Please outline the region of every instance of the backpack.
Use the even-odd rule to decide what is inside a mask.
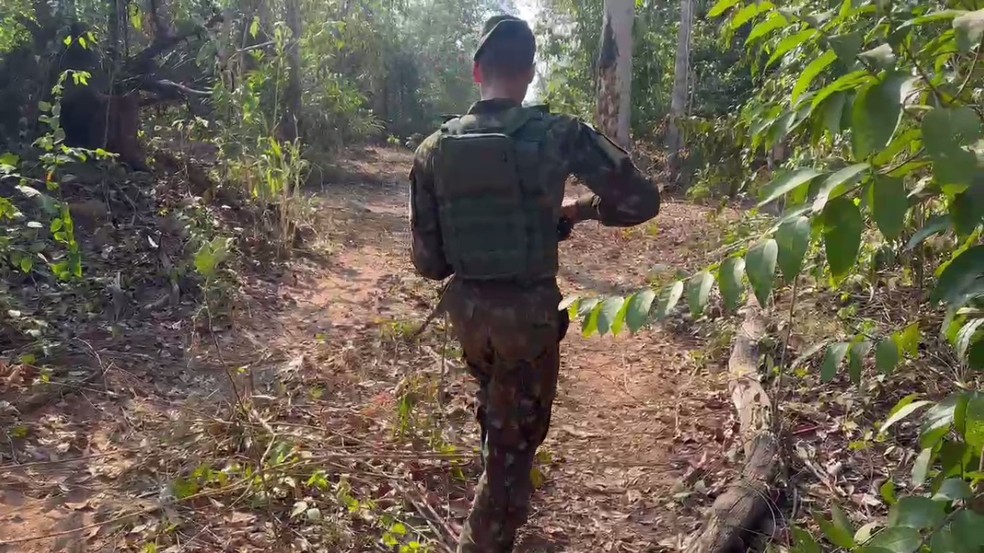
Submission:
[[[551,201],[542,164],[547,124],[545,111],[535,108],[515,107],[500,113],[488,114],[472,114],[449,120],[442,126],[434,160],[435,188],[445,255],[458,278],[477,280],[529,281],[554,277],[558,271],[557,228],[560,206]]]

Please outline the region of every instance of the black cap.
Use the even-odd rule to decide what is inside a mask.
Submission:
[[[492,17],[486,21],[474,55],[473,60],[477,62],[484,48],[493,40],[498,41],[502,40],[517,41],[528,45],[529,61],[532,66],[536,48],[536,42],[533,32],[525,21],[517,17],[509,15],[499,15]]]

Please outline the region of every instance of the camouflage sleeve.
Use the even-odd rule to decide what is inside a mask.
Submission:
[[[569,172],[583,182],[594,193],[581,197],[577,201],[579,219],[594,219],[606,226],[624,227],[638,225],[655,217],[659,212],[661,200],[658,186],[643,175],[633,163],[628,153],[605,136],[579,120],[565,117],[560,120],[555,130],[560,134]]]
[[[417,149],[410,175],[410,185],[409,216],[412,239],[411,248],[412,261],[418,273],[426,279],[441,280],[452,274],[452,270],[445,257],[438,216],[437,200],[435,195],[432,165],[432,153],[436,138],[432,136],[423,142]]]

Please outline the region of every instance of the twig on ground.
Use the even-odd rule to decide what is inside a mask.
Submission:
[[[456,532],[451,528],[447,521],[436,512],[426,499],[426,494],[420,490],[419,484],[414,481],[415,490],[404,490],[405,494],[418,511],[421,516],[427,521],[429,525],[439,525],[440,529],[432,527],[437,537],[443,539],[440,543],[448,553],[453,553],[454,547],[460,539]]]
[[[98,364],[103,382],[104,389],[108,390],[108,383],[106,375],[107,371],[106,367],[104,364],[100,355],[89,342],[80,338],[77,338],[78,341],[87,347],[91,354]]]

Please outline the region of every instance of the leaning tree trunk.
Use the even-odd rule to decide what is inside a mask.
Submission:
[[[599,128],[623,147],[629,147],[631,114],[631,94],[634,0],[605,0],[602,33],[602,41],[597,62],[598,79],[597,92],[597,109],[596,118]]]
[[[287,47],[287,57],[289,69],[287,86],[285,92],[285,109],[283,119],[283,137],[289,141],[295,141],[300,135],[299,123],[301,115],[302,97],[301,75],[301,54],[300,50],[301,26],[299,0],[286,0],[285,4],[286,12],[286,23],[291,32],[291,37]]]
[[[668,133],[667,138],[667,148],[670,153],[671,169],[675,175],[679,169],[679,159],[684,143],[683,135],[680,126],[681,119],[685,116],[688,92],[688,77],[689,73],[691,40],[693,20],[693,0],[681,0],[680,7],[680,24],[675,64],[674,84],[672,93]]]

